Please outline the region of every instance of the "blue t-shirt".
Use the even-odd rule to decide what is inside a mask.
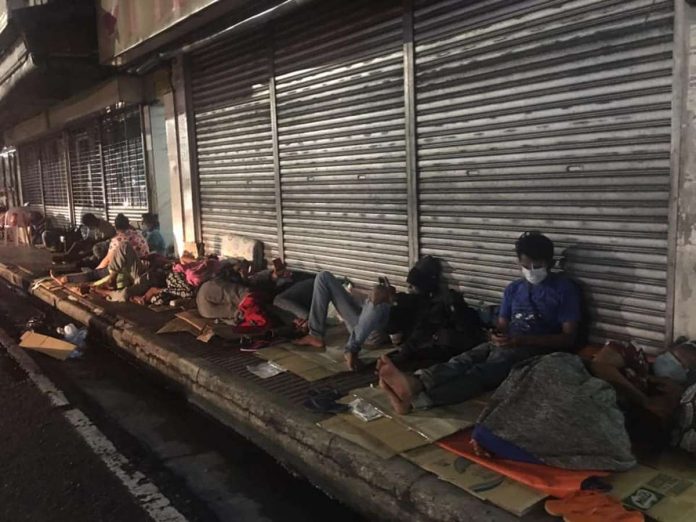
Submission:
[[[162,235],[158,229],[154,229],[149,231],[143,231],[143,234],[146,239],[150,252],[158,253],[159,254],[164,255],[166,250],[166,246],[165,241]]]
[[[509,334],[514,335],[545,335],[562,333],[562,323],[567,322],[578,322],[581,318],[580,294],[577,285],[569,278],[561,274],[551,273],[540,284],[533,285],[523,279],[516,280],[508,285],[504,292],[499,314],[501,318],[508,320],[509,324]]]

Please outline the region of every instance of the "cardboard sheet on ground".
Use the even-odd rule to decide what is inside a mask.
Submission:
[[[199,333],[203,331],[208,325],[212,325],[214,321],[212,320],[201,317],[197,310],[185,310],[187,311],[180,312],[174,315],[179,318],[185,321],[195,328]]]
[[[292,343],[286,343],[263,349],[256,352],[257,356],[265,360],[273,361],[289,371],[310,382],[332,376],[346,371],[343,349],[348,338],[348,334],[343,327],[331,329],[326,340],[327,346],[325,352],[316,352],[292,345]],[[368,363],[374,362],[377,358],[394,350],[392,346],[369,350],[364,348],[360,354],[361,361]]]
[[[406,415],[398,415],[392,408],[385,393],[379,388],[366,387],[350,391],[352,395],[366,400],[386,415],[399,423],[421,435],[431,443],[469,427],[473,426],[486,404],[485,399],[477,398],[455,405],[434,408],[421,411],[414,411]]]
[[[176,317],[169,321],[156,332],[158,334],[171,333],[186,332],[192,335],[196,336],[200,335],[200,331],[195,328],[188,322],[180,318]]]
[[[330,432],[350,441],[384,459],[392,457],[400,453],[429,444],[428,440],[414,431],[409,430],[402,425],[387,417],[381,418],[367,422],[360,419],[351,413],[341,413],[319,423],[320,426]]]
[[[660,460],[652,463],[657,467],[640,465],[626,472],[614,474],[607,479],[614,485],[611,495],[620,500],[629,508],[640,510],[652,518],[660,522],[693,522],[696,518],[696,459],[681,452],[666,452]]]
[[[66,360],[75,349],[76,345],[56,338],[32,332],[27,332],[22,335],[19,346],[28,349],[43,353],[59,360]]]
[[[482,500],[487,501],[505,510],[518,516],[522,516],[528,512],[538,503],[544,499],[546,495],[531,488],[445,450],[435,445],[430,444],[405,452],[403,456],[422,468],[436,475],[440,479],[455,485]],[[463,465],[454,466],[457,459],[464,459]]]

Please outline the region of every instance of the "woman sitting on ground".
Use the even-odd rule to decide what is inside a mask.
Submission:
[[[142,232],[147,242],[150,252],[164,256],[166,252],[166,243],[160,231],[160,224],[157,214],[150,213],[142,214]]]

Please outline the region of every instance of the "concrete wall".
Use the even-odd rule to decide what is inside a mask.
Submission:
[[[674,117],[675,140],[673,154],[675,158],[673,169],[674,180],[673,189],[673,216],[672,229],[674,249],[674,338],[685,336],[696,340],[696,6],[691,6],[684,0],[675,0],[675,50]]]

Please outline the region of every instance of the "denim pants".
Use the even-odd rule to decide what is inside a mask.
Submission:
[[[386,329],[389,317],[391,305],[387,303],[375,305],[367,299],[361,306],[333,275],[329,272],[321,272],[315,277],[312,300],[309,317],[309,332],[316,337],[323,337],[325,333],[328,307],[329,303],[333,303],[337,311],[345,323],[350,333],[350,336],[345,348],[347,352],[358,353],[362,345],[368,338],[373,331]]]
[[[505,380],[515,364],[537,354],[530,348],[499,348],[491,343],[485,342],[475,347],[471,350],[453,357],[445,363],[437,364],[426,369],[416,371],[415,374],[423,384],[424,391],[413,400],[413,407],[418,410],[436,406],[459,403],[465,401],[497,387]]]
[[[293,318],[298,318],[303,320],[307,320],[309,316],[313,295],[314,279],[306,279],[297,282],[276,296],[273,302],[274,305],[285,312],[291,314]]]

